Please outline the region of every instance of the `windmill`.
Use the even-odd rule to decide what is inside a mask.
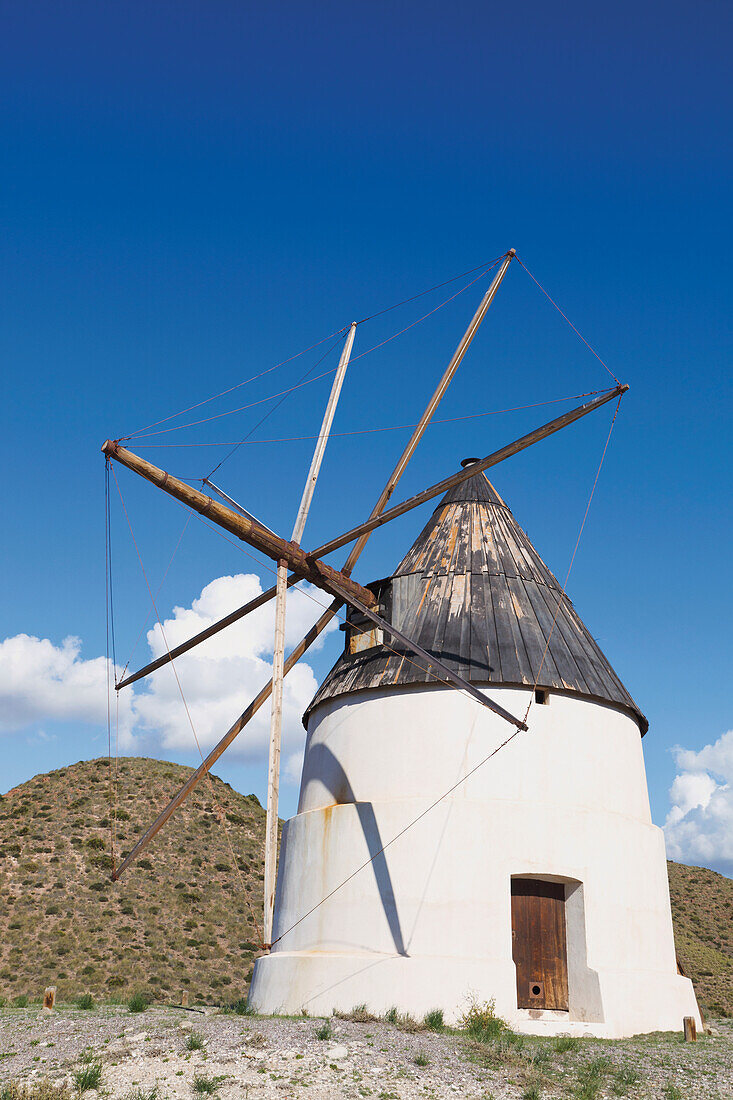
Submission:
[[[382,1012],[397,1000],[404,1009],[420,1014],[437,1005],[454,1019],[469,989],[496,1000],[501,1013],[523,1030],[614,1035],[661,1028],[697,1012],[692,986],[676,969],[662,845],[649,817],[640,741],[646,722],[484,472],[623,395],[629,387],[620,383],[394,506],[390,500],[516,255],[512,249],[505,256],[367,520],[307,553],[300,544],[355,337],[356,324],[349,325],[290,541],[272,532],[205,479],[227,505],[151,464],[114,440],[105,441],[102,452],[271,559],[277,565],[277,585],[115,685],[118,691],[163,666],[274,598],[275,629],[272,677],[112,873],[122,875],[262,706],[271,697],[262,957],[257,961],[250,998],[259,1011],[324,1011],[365,1003]],[[278,805],[283,679],[345,604],[346,650],[306,712],[308,737],[298,816],[286,825],[276,899]],[[425,531],[392,578],[365,586],[351,576],[371,532],[425,503],[443,497]],[[611,810],[598,787],[599,750],[582,750],[582,729],[604,736],[634,780],[623,804],[635,825],[616,843],[605,843]],[[286,658],[284,631],[287,589],[303,578],[329,595],[333,602]],[[601,932],[613,918],[595,910],[602,890],[572,834],[585,827],[586,840],[598,843],[597,863],[617,892],[618,936]],[[542,586],[543,612],[507,587],[504,595],[487,579],[496,576]],[[575,754],[577,771],[602,808],[593,819],[584,799],[567,791],[568,761]],[[544,800],[548,812],[528,824],[504,807],[500,784],[514,791],[513,806]],[[497,847],[490,874],[480,875],[484,832]],[[341,570],[323,559],[353,543]],[[506,767],[511,759],[525,770],[526,791]],[[646,961],[653,980],[651,994],[637,975]],[[635,928],[640,941],[632,951],[620,941]],[[626,856],[634,864],[624,877],[616,865]],[[542,845],[543,820],[554,842]],[[473,560],[485,587],[471,579]],[[476,789],[480,812],[466,802]],[[516,652],[516,671],[508,672],[512,646]],[[551,797],[542,794],[543,767]],[[527,716],[536,702],[531,734]]]

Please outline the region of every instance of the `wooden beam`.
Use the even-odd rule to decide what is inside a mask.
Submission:
[[[620,385],[587,403],[577,407],[470,465],[390,509],[368,520],[313,551],[314,557],[320,558],[356,539],[360,540],[377,528],[400,516],[472,477],[477,473],[496,465],[551,435],[623,394],[629,389],[629,385]]]
[[[282,560],[278,562],[277,572],[270,736],[268,767],[268,793],[266,811],[263,940],[266,947],[272,940],[278,847],[279,791],[283,698],[286,598],[287,588],[287,562]],[[356,329],[355,321],[349,329],[335,375],[304,487],[292,534],[292,542],[299,545],[301,541],[353,346]]]
[[[285,560],[294,573],[329,593],[334,594],[328,578],[337,576],[337,572],[330,566],[307,556],[301,547],[274,534],[250,517],[239,514],[112,441],[108,439],[102,447],[103,453],[135,472],[197,512],[275,561]],[[371,607],[376,600],[371,592],[350,579],[347,574],[339,574],[340,587],[346,587],[352,594]]]

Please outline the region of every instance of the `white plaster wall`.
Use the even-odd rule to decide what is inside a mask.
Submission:
[[[419,1015],[438,1005],[455,1020],[471,996],[496,1000],[497,1011],[521,1030],[618,1035],[681,1026],[683,1015],[698,1015],[690,982],[677,976],[662,835],[651,823],[638,726],[623,713],[582,700],[552,695],[550,705],[531,708],[528,733],[521,733],[462,783],[458,782],[512,733],[511,726],[457,693],[439,688],[391,691],[331,702],[311,718],[298,815],[285,825],[278,881],[274,950],[257,962],[250,997],[257,1010],[329,1012],[362,1003],[381,1013],[392,1005]],[[547,876],[567,882],[571,1013],[518,1011],[511,948],[511,875]],[[490,695],[516,715],[525,713],[528,692],[495,688]],[[434,808],[431,804],[457,782],[458,786]]]

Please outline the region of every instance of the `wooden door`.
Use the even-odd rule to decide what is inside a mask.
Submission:
[[[565,888],[563,884],[527,879],[513,879],[511,885],[513,959],[516,965],[518,1008],[568,1010],[568,988],[565,910]]]

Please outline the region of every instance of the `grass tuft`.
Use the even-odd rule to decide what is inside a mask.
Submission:
[[[140,1013],[146,1011],[150,1003],[149,997],[144,992],[135,992],[129,999],[127,1003],[128,1010],[132,1013]]]
[[[189,1035],[185,1044],[185,1049],[189,1051],[204,1050],[205,1048],[205,1044],[203,1036],[198,1032],[192,1031]]]
[[[96,1007],[94,999],[90,993],[85,993],[76,998],[75,1004],[77,1008],[84,1010],[92,1010]]]
[[[318,1040],[325,1041],[333,1037],[333,1031],[330,1020],[327,1020],[316,1030],[315,1035]]]
[[[203,1096],[216,1096],[224,1077],[219,1076],[212,1076],[196,1073],[191,1083],[191,1088],[196,1095]]]
[[[360,1023],[367,1023],[376,1021],[377,1017],[369,1011],[366,1004],[360,1004],[355,1006],[348,1012],[334,1012],[338,1018]]]
[[[147,1089],[142,1086],[137,1086],[133,1088],[127,1093],[126,1100],[158,1100],[159,1092],[159,1085],[156,1083]]]
[[[436,1008],[427,1012],[424,1018],[425,1027],[430,1030],[437,1032],[442,1032],[445,1028],[443,1009]]]
[[[599,1056],[579,1067],[577,1073],[577,1083],[573,1095],[578,1100],[595,1100],[600,1096],[602,1087],[611,1065],[611,1060],[604,1056]]]
[[[79,1094],[83,1094],[86,1090],[97,1090],[101,1084],[103,1070],[101,1061],[91,1057],[73,1074],[74,1083]]]
[[[424,1067],[429,1064],[430,1060],[427,1054],[423,1052],[419,1052],[414,1058],[414,1062],[417,1066]]]

